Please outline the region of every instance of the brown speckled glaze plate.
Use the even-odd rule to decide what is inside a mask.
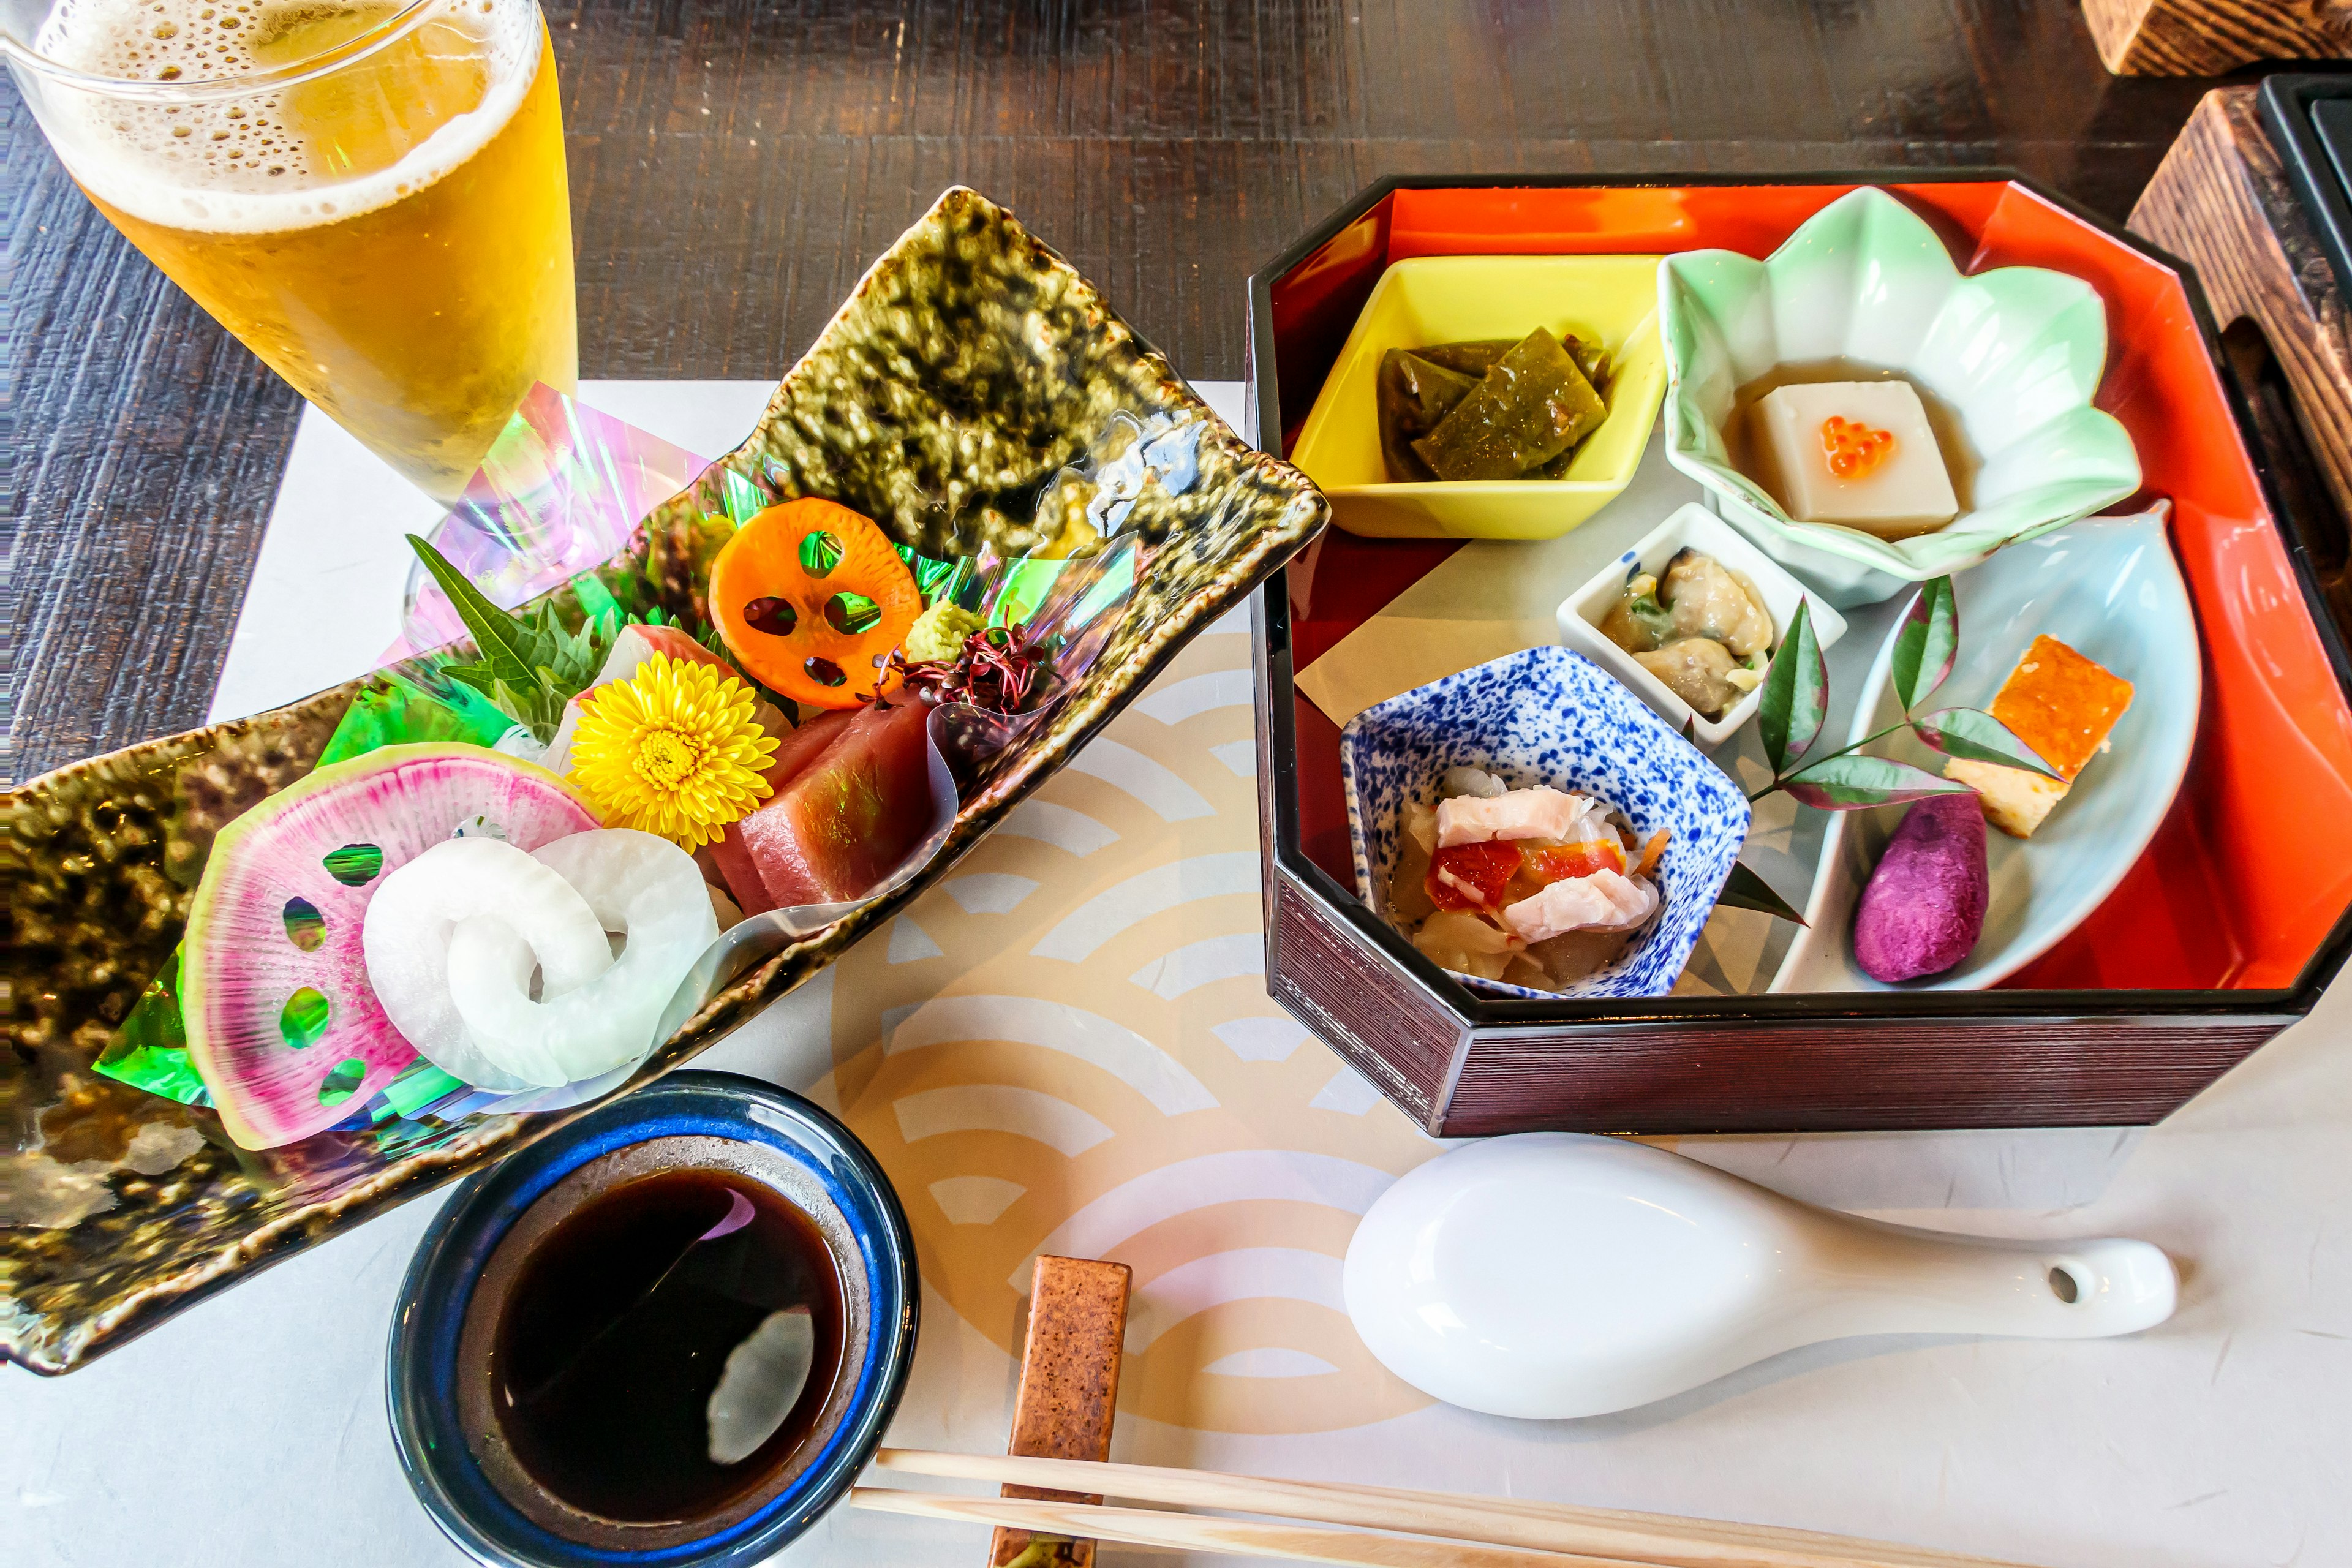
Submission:
[[[1124,525],[1152,543],[1151,558],[1107,647],[1038,738],[962,805],[945,851],[909,883],[737,978],[674,1034],[616,1094],[682,1064],[831,962],[932,883],[1136,694],[1192,634],[1235,605],[1323,527],[1328,505],[1300,473],[1246,447],[1068,265],[992,202],[954,188],[883,256],[775,394],[751,438],[647,519],[636,546],[643,568],[677,608],[698,598],[705,563],[723,536],[707,521],[725,487],[750,484],[775,500],[810,493],[842,500],[919,549],[1026,552],[1038,542],[1033,503],[1046,480],[1095,450],[1120,416],[1201,424],[1197,480],[1176,494],[1148,485]],[[11,931],[4,958],[8,1044],[0,1087],[9,1152],[0,1155],[0,1357],[49,1373],[68,1371],[246,1274],[541,1136],[588,1110],[331,1132],[258,1154],[235,1147],[212,1116],[97,1076],[89,1067],[176,943],[212,836],[233,816],[307,773],[364,681],[354,681],[269,713],[146,743],[60,769],[9,794],[0,867]]]

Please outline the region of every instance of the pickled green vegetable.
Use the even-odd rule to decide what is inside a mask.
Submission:
[[[1416,351],[1391,349],[1384,354],[1378,377],[1377,398],[1382,452],[1391,482],[1425,482],[1435,477],[1411,447],[1410,442],[1429,433],[1477,384],[1476,375],[1441,366]]]
[[[1549,330],[1538,328],[1509,348],[1428,434],[1410,442],[1412,450],[1439,479],[1450,481],[1514,479],[1552,462],[1599,426],[1607,413],[1601,399],[1574,358]]]
[[[1412,352],[1442,368],[1463,374],[1474,380],[1482,376],[1505,356],[1517,341],[1511,338],[1471,341],[1428,346]]]
[[[1430,346],[1409,351],[1442,367],[1474,377],[1483,376],[1517,343],[1515,339],[1491,339]],[[1596,390],[1603,386],[1606,353],[1599,343],[1570,335],[1559,340]]]

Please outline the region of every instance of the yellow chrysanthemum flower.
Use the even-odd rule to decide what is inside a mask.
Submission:
[[[628,680],[609,683],[584,695],[567,774],[607,826],[634,828],[659,835],[691,851],[719,837],[719,830],[742,817],[772,791],[761,772],[779,744],[752,719],[756,698],[743,681],[712,666],[655,654]]]

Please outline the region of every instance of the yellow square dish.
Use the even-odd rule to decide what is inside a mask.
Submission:
[[[1623,490],[1636,470],[1664,399],[1666,369],[1656,321],[1658,256],[1443,256],[1402,260],[1383,272],[1326,380],[1289,458],[1329,497],[1338,526],[1359,535],[1539,540],[1559,536],[1581,523]],[[1601,343],[1610,360],[1606,419],[1578,449],[1565,476],[1558,479],[1389,483],[1379,440],[1375,383],[1385,351],[1470,340],[1521,337],[1539,326]]]

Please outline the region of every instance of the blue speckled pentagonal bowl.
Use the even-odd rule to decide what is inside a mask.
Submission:
[[[1433,801],[1442,773],[1454,766],[1479,766],[1517,788],[1547,784],[1591,795],[1622,811],[1643,840],[1664,827],[1670,837],[1657,874],[1663,908],[1617,963],[1558,994],[1458,975],[1464,984],[1487,994],[1539,999],[1554,997],[1629,998],[1668,994],[1683,970],[1746,837],[1751,813],[1744,794],[1730,778],[1598,665],[1564,647],[1548,645],[1489,662],[1395,697],[1358,715],[1342,732],[1342,765],[1359,894],[1383,919],[1403,808],[1410,800]]]
[[[423,1237],[404,1284],[387,1352],[387,1399],[396,1449],[418,1499],[445,1534],[476,1561],[506,1568],[747,1568],[777,1553],[839,1500],[877,1448],[910,1373],[918,1329],[919,1281],[912,1237],[898,1199],[872,1154],[842,1123],[805,1100],[757,1080],[717,1072],[680,1072],[603,1106],[474,1177],[458,1190]],[[549,1226],[547,1212],[632,1178],[688,1165],[719,1166],[768,1184],[809,1215],[835,1255],[845,1318],[842,1363],[832,1394],[809,1437],[778,1473],[708,1523],[621,1528],[576,1512],[526,1479],[488,1415],[489,1373],[482,1356],[501,1279],[510,1280],[520,1261],[500,1253],[501,1241],[520,1227],[514,1252],[527,1257],[533,1231]],[[482,1289],[493,1290],[481,1315],[468,1310]]]

